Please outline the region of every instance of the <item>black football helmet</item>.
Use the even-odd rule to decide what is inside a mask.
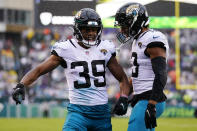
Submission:
[[[89,47],[96,45],[97,45],[101,37],[103,27],[102,22],[100,17],[96,12],[96,11],[90,8],[84,8],[77,12],[76,16],[75,14],[74,23],[74,27],[73,25],[74,31],[74,36],[86,46]],[[81,34],[81,29],[86,27],[90,27],[97,28],[97,36],[95,40],[95,41],[91,42],[93,41],[85,40],[84,38],[82,32]]]
[[[124,43],[131,39],[131,38],[135,39],[135,38],[141,31],[143,27],[148,27],[149,23],[149,19],[147,11],[145,7],[145,6],[142,5],[138,3],[129,3],[125,5],[124,5],[116,12],[115,19],[115,26],[126,27],[127,27],[129,32],[128,33],[129,36],[127,36],[122,33],[118,33],[117,36],[118,40],[122,43]]]

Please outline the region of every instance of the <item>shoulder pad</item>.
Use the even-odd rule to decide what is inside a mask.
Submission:
[[[162,33],[159,31],[152,30],[154,31],[150,31],[145,37],[147,38],[145,38],[146,40],[146,44],[148,44],[154,42],[159,42],[164,43],[165,46],[168,42],[167,43],[167,39],[166,36]]]
[[[68,40],[66,39],[62,39],[60,40],[56,41],[58,42],[66,42]]]
[[[64,40],[66,41],[59,41],[55,43],[52,47],[52,50],[58,48],[65,49],[69,47],[67,47],[68,45],[68,40]]]
[[[102,40],[99,46],[100,46],[107,49],[114,48],[115,48],[115,44],[111,41],[107,40]]]
[[[112,41],[106,40],[102,40],[100,44],[100,47],[105,49],[111,52],[111,54],[115,53],[116,49],[115,50],[115,45]]]

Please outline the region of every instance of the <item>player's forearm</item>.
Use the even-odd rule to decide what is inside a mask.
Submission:
[[[45,74],[51,71],[57,67],[60,63],[61,60],[60,57],[54,56],[56,55],[51,55],[50,57],[36,67],[29,72],[22,78],[21,83],[22,83],[26,86],[29,86],[31,84],[40,77],[40,76]]]
[[[115,75],[117,80],[119,81],[120,85],[120,91],[121,95],[125,95],[129,96],[131,91],[130,88],[128,79],[125,73],[121,67],[119,66],[120,67],[116,69],[118,69],[118,75]]]
[[[33,83],[35,81],[36,81],[41,74],[42,73],[38,70],[40,69],[35,68],[37,69],[34,69],[30,71],[24,76],[20,82],[21,83],[22,83],[27,87]]]
[[[124,71],[123,70],[123,69],[118,63],[115,57],[112,57],[108,63],[108,68],[115,78],[119,81],[120,85],[120,91],[122,95],[123,95],[123,94],[128,96],[130,92],[129,83],[126,75]]]
[[[129,78],[129,82],[130,94],[133,93],[133,87],[132,80],[133,79]]]
[[[127,78],[126,75],[121,79],[120,84],[120,91],[121,95],[124,95],[129,96],[131,91],[130,90],[129,83]]]

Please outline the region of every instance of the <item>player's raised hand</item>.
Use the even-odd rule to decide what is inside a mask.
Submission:
[[[156,117],[156,108],[154,104],[150,104],[150,102],[147,106],[147,108],[145,112],[145,124],[147,129],[151,129],[156,127],[157,126]]]
[[[12,96],[13,100],[16,102],[16,106],[18,104],[21,104],[22,100],[25,100],[25,88],[23,84],[22,83],[18,83],[15,88],[13,88]]]
[[[113,112],[114,113],[118,115],[122,115],[126,114],[128,106],[128,98],[123,96],[121,96],[115,106]]]

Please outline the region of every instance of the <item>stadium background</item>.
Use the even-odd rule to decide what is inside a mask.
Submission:
[[[11,97],[12,89],[25,73],[49,56],[51,46],[57,41],[63,39],[69,39],[73,37],[71,25],[73,16],[79,9],[87,7],[94,8],[101,15],[104,27],[102,39],[110,39],[117,45],[117,57],[120,63],[129,77],[131,75],[128,51],[129,52],[130,45],[126,45],[118,49],[119,43],[115,36],[117,29],[113,27],[114,17],[115,11],[122,5],[128,2],[139,2],[146,5],[151,20],[150,27],[162,31],[168,38],[170,48],[168,66],[168,80],[165,92],[168,98],[167,103],[167,107],[160,121],[164,123],[160,130],[167,128],[170,122],[178,122],[180,127],[187,122],[193,123],[197,122],[197,94],[197,17],[197,2],[190,0],[171,1],[161,0],[109,0],[0,0],[0,118],[0,124],[6,127],[0,126],[0,130],[4,131],[11,130],[5,123],[16,123],[22,121],[26,121],[26,119],[12,119],[15,118],[57,118],[63,123],[63,119],[66,115],[66,107],[68,103],[68,89],[64,75],[63,68],[59,67],[55,70],[43,76],[32,85],[33,88],[27,90],[26,99],[22,105],[16,106]],[[107,80],[109,84],[108,95],[109,93],[109,102],[112,107],[119,96],[119,90],[118,83],[107,70]],[[120,126],[120,130],[126,127],[131,108],[130,107],[127,113],[122,119],[114,115],[112,122],[117,121],[127,123]],[[197,129],[195,123],[190,129],[186,126],[184,128],[192,131]],[[179,127],[174,124],[171,129]],[[57,129],[61,130],[60,124]],[[40,121],[40,119],[36,119],[33,121]],[[166,125],[165,121],[170,121]],[[42,130],[48,129],[44,127]],[[20,129],[25,131],[26,129]],[[119,129],[114,129],[118,131]]]

